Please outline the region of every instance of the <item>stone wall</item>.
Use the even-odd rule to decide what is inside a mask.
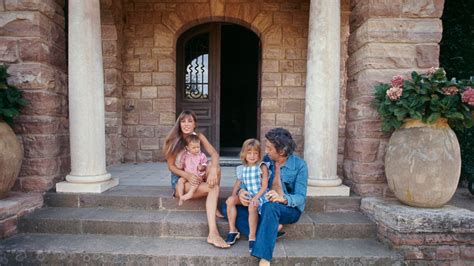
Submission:
[[[395,200],[385,200],[373,198],[363,198],[361,204],[361,210],[377,223],[377,235],[380,240],[401,253],[404,258],[404,262],[408,265],[474,265],[474,213],[470,210],[449,206],[431,209],[425,208],[416,208],[404,205]]]
[[[23,111],[21,116],[15,120],[14,129],[23,143],[24,149],[24,158],[20,174],[14,187],[15,190],[30,191],[45,191],[51,188],[69,172],[70,165],[69,146],[67,92],[66,36],[65,31],[64,0],[0,0],[0,62],[11,66],[8,71],[11,75],[9,81],[22,90],[25,98],[31,102]]]
[[[122,140],[122,107],[123,103],[122,94],[122,71],[123,67],[122,60],[124,19],[121,0],[100,0],[101,8],[102,40],[104,75],[105,115],[106,137],[106,153],[107,165],[111,165],[121,163],[123,157]]]
[[[262,40],[261,106],[260,131],[263,133],[274,127],[281,126],[289,129],[294,136],[298,145],[297,153],[302,154],[304,121],[304,100],[306,69],[307,37],[309,14],[309,0],[261,1],[246,0],[230,1],[204,0],[190,0],[177,2],[140,0],[129,0],[124,2],[123,8],[126,18],[124,33],[125,43],[123,75],[124,115],[123,113],[124,160],[128,162],[138,162],[163,160],[161,149],[164,138],[174,123],[175,117],[175,101],[176,41],[181,33],[204,22],[232,22],[253,30]],[[346,54],[349,31],[348,22],[350,6],[349,1],[344,0],[342,6],[342,28],[341,35],[344,41],[342,52]],[[341,94],[341,121],[344,121],[345,108],[344,92]],[[342,159],[344,134],[341,133],[340,168],[342,173]],[[348,56],[343,56],[341,66],[345,72],[345,61]],[[345,124],[340,126],[343,133]],[[341,82],[345,84],[344,74]]]
[[[383,160],[389,135],[381,133],[379,118],[377,112],[371,105],[373,98],[373,86],[380,82],[388,82],[395,74],[407,74],[413,70],[424,71],[434,66],[438,66],[439,44],[442,34],[442,24],[440,18],[443,8],[444,0],[352,0],[351,5],[349,50],[349,58],[347,62],[348,76],[347,99],[347,119],[344,164],[344,174],[347,184],[351,186],[353,191],[360,195],[381,195],[389,193],[384,172]]]

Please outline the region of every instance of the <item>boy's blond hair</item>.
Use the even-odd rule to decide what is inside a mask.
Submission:
[[[258,162],[260,162],[261,161],[263,156],[262,155],[261,148],[259,140],[252,138],[253,139],[248,139],[244,141],[240,154],[240,158],[243,164],[246,165],[247,165],[246,159],[246,155],[249,150],[254,149],[258,151],[259,155]]]

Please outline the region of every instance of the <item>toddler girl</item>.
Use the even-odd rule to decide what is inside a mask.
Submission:
[[[231,196],[226,200],[227,206],[227,212],[230,230],[226,240],[227,243],[232,245],[240,238],[240,234],[236,228],[235,223],[237,212],[236,205],[244,205],[240,200],[238,195],[239,189],[245,189],[250,195],[248,208],[249,212],[249,249],[250,253],[256,238],[256,231],[258,220],[258,213],[261,207],[266,201],[265,194],[268,189],[268,179],[269,175],[268,170],[268,166],[262,161],[262,157],[260,143],[257,139],[248,139],[243,144],[240,155],[243,165],[237,167],[237,179],[233,187]]]
[[[201,181],[205,181],[204,179],[206,171],[207,162],[207,158],[205,154],[201,151],[200,146],[200,142],[199,137],[194,132],[185,138],[185,151],[177,156],[176,163],[177,167],[187,172],[194,174],[202,179]],[[185,194],[184,193],[185,183],[188,182],[184,177],[180,177],[177,184],[177,188],[179,200],[179,205],[182,205],[184,201],[192,198],[194,193],[197,189],[199,185],[192,185],[191,189]]]

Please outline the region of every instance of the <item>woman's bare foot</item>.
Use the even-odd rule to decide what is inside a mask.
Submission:
[[[283,229],[283,225],[281,224],[279,224],[278,227],[278,232],[279,232]]]
[[[218,207],[216,210],[216,217],[220,218],[224,218],[224,217],[220,211]]]
[[[230,246],[230,245],[226,243],[222,237],[218,235],[209,235],[207,239],[207,242],[212,245],[218,248],[229,248]]]
[[[262,258],[259,262],[259,266],[269,266],[270,265],[270,261],[263,259]]]

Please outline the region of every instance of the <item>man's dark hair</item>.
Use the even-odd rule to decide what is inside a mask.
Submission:
[[[286,157],[287,156],[292,155],[296,147],[296,144],[293,139],[291,133],[287,130],[283,128],[274,128],[270,130],[265,134],[266,139],[272,143],[275,147],[278,152],[284,152]]]

